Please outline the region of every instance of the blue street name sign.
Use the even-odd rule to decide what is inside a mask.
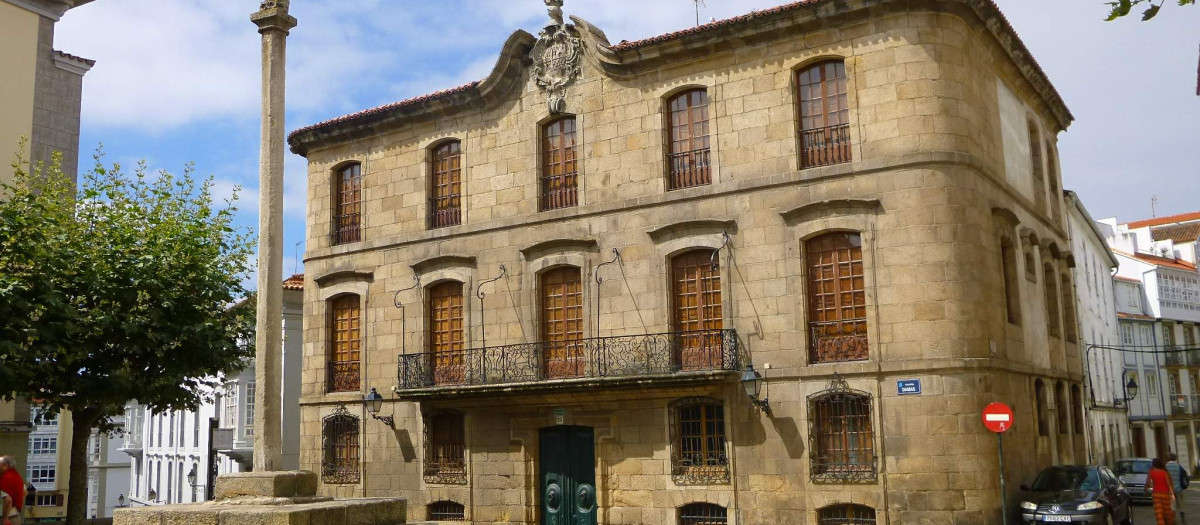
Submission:
[[[910,395],[921,394],[922,391],[920,379],[912,379],[908,380],[897,380],[897,391],[898,395]]]

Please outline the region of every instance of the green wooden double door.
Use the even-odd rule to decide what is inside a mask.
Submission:
[[[561,425],[539,429],[539,449],[541,489],[541,525],[596,525],[595,453],[593,428]]]

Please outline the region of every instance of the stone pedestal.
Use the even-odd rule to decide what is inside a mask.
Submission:
[[[342,500],[316,496],[318,481],[315,473],[304,471],[281,471],[277,472],[252,472],[223,475],[218,478],[215,487],[216,501],[192,504],[142,507],[117,510],[113,525],[398,525],[406,523],[406,500],[398,498],[370,498]]]

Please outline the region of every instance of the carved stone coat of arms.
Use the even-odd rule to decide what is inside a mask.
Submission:
[[[549,109],[553,115],[566,111],[566,88],[573,83],[580,73],[581,40],[573,35],[566,24],[549,26],[541,32],[540,37],[531,52],[533,67],[532,71],[537,85],[547,93]]]

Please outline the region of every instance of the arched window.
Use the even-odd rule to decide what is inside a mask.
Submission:
[[[1061,336],[1060,325],[1060,313],[1058,301],[1058,295],[1057,284],[1054,270],[1050,264],[1045,264],[1043,270],[1046,311],[1046,319],[1048,334],[1052,337],[1057,338]]]
[[[543,127],[541,194],[540,207],[542,211],[574,206],[577,204],[578,154],[576,134],[576,117],[564,117],[553,121]]]
[[[1069,403],[1064,383],[1058,381],[1055,385],[1055,393],[1056,415],[1057,423],[1060,434],[1067,434],[1070,430],[1070,422]]]
[[[706,89],[694,89],[674,95],[668,102],[668,156],[667,163],[669,167],[668,189],[678,189],[710,184],[711,180],[708,98]]]
[[[451,501],[439,501],[427,505],[427,519],[430,521],[465,521],[465,508],[463,504]]]
[[[722,343],[723,313],[719,261],[714,250],[703,249],[682,253],[672,258],[672,294],[671,298],[672,328],[678,340],[674,347],[673,365],[684,370],[702,370],[720,368],[723,362]]]
[[[1034,392],[1035,414],[1038,432],[1038,436],[1048,436],[1049,434],[1047,415],[1047,402],[1044,382],[1040,378],[1035,380],[1034,385]]]
[[[1017,264],[1014,245],[1010,239],[1004,236],[1001,240],[1001,253],[1002,273],[1005,296],[1006,317],[1009,324],[1020,325],[1020,298],[1019,283],[1017,277]]]
[[[807,168],[847,162],[851,162],[848,110],[847,80],[844,61],[839,59],[814,64],[798,72],[798,98],[800,107],[801,149],[801,168]]]
[[[355,163],[343,167],[336,173],[333,191],[334,197],[333,245],[341,244],[361,241],[361,164]]]
[[[690,503],[679,507],[677,525],[723,525],[727,523],[727,511],[725,507],[710,503]]]
[[[1050,211],[1054,222],[1059,222],[1059,205],[1064,196],[1059,190],[1058,173],[1054,151],[1053,147],[1047,143],[1044,147],[1046,155],[1047,177],[1050,187]]]
[[[462,413],[451,411],[442,411],[426,416],[424,428],[425,432],[425,455],[424,478],[427,483],[466,484],[465,457],[465,438],[464,419]]]
[[[433,359],[433,384],[462,384],[467,380],[464,336],[463,283],[456,281],[446,281],[431,286],[428,293],[428,339],[429,351]]]
[[[1065,273],[1061,274],[1063,322],[1063,329],[1064,339],[1069,342],[1073,343],[1077,343],[1077,325],[1073,287],[1069,275]]]
[[[549,378],[578,377],[584,374],[586,362],[582,346],[583,330],[583,306],[581,273],[579,267],[570,266],[552,269],[540,275],[541,287],[541,340],[545,346],[543,354],[545,375]]]
[[[325,417],[322,422],[322,438],[323,448],[322,479],[325,484],[349,484],[358,483],[360,479],[359,456],[359,420],[348,412],[344,405],[339,405],[331,415]]]
[[[669,407],[672,450],[672,476],[677,484],[703,484],[728,482],[729,476],[723,405],[718,399],[698,397],[681,399],[671,403]]]
[[[1037,211],[1041,213],[1047,213],[1046,202],[1046,191],[1044,172],[1043,145],[1038,127],[1032,120],[1027,122],[1029,138],[1029,144],[1031,155],[1031,172],[1035,206]]]
[[[816,482],[847,483],[876,480],[876,458],[873,448],[873,425],[871,415],[872,401],[870,395],[865,392],[851,390],[841,376],[835,376],[828,389],[809,397],[810,475]]]
[[[868,359],[865,287],[861,237],[858,233],[834,232],[810,239],[805,244],[807,267],[809,339],[809,357],[811,363],[820,363]]]
[[[876,514],[874,509],[865,506],[852,504],[840,504],[823,508],[819,512],[819,525],[876,525]]]
[[[336,297],[328,302],[328,349],[327,388],[329,392],[355,391],[360,389],[360,363],[362,344],[360,301],[359,295],[347,294]]]
[[[431,152],[430,172],[429,225],[431,229],[457,225],[461,224],[462,184],[461,143],[455,139],[438,144]]]

